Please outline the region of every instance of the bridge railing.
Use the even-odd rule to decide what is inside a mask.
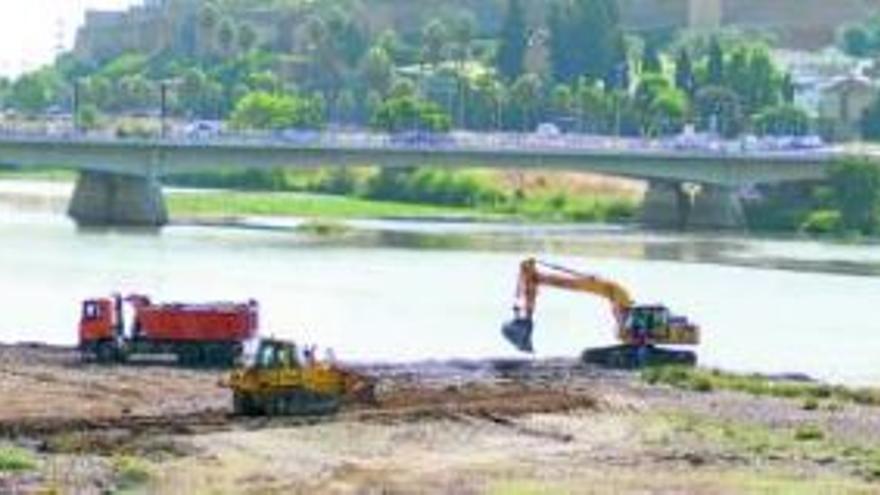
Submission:
[[[620,154],[719,156],[775,155],[795,158],[799,156],[811,157],[834,150],[829,147],[821,147],[782,149],[751,149],[736,141],[718,141],[702,147],[684,146],[675,139],[657,139],[633,138],[586,134],[543,135],[535,133],[497,132],[466,132],[436,133],[412,131],[391,134],[360,131],[326,131],[304,130],[215,132],[207,134],[173,133],[165,137],[155,136],[140,136],[120,137],[110,132],[75,132],[71,129],[53,130],[34,128],[17,128],[0,126],[0,140],[42,142],[115,143],[148,146],[179,146],[183,147],[224,146],[256,146],[278,148],[376,150],[418,150],[428,152],[504,152],[565,153],[572,152]]]

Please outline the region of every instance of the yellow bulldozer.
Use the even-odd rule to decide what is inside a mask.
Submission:
[[[233,408],[236,415],[263,415],[270,416],[323,415],[336,413],[343,404],[353,402],[373,402],[375,383],[372,379],[331,362],[319,362],[314,355],[314,350],[300,351],[294,343],[275,339],[263,339],[258,344],[255,352],[247,354],[241,364],[232,372],[226,385],[233,391]]]

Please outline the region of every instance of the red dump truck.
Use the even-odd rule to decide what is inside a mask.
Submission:
[[[154,305],[147,296],[135,295],[124,297],[115,295],[108,298],[94,299],[83,301],[79,332],[79,347],[84,357],[93,358],[100,362],[123,362],[136,355],[174,355],[180,364],[192,366],[204,365],[231,366],[241,353],[245,342],[256,337],[258,326],[258,306],[255,301],[196,304],[168,303]]]

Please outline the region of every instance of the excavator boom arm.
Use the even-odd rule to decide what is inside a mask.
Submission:
[[[517,291],[518,306],[522,312],[519,316],[530,319],[534,316],[539,286],[546,286],[560,289],[593,294],[606,299],[611,303],[615,316],[620,323],[626,311],[634,305],[634,301],[627,290],[619,284],[594,275],[583,274],[554,265],[543,263],[533,259],[528,259],[521,264],[519,280]],[[544,272],[538,267],[545,267]]]

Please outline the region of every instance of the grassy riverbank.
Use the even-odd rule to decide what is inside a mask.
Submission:
[[[261,192],[219,191],[215,192],[171,193],[167,198],[172,217],[286,216],[297,217],[338,219],[353,218],[442,218],[483,219],[489,216],[473,209],[366,200],[340,196],[293,193]]]
[[[823,403],[835,405],[854,404],[872,406],[880,406],[880,389],[870,388],[854,388],[832,385],[806,380],[778,379],[756,374],[738,374],[715,370],[670,366],[645,369],[641,374],[642,380],[653,385],[659,384],[667,385],[683,390],[699,392],[711,392],[717,390],[722,390],[746,393],[751,395],[803,400],[804,409],[816,409]]]
[[[168,178],[165,182],[169,207],[173,217],[223,218],[249,216],[299,217],[336,219],[367,218],[446,219],[477,221],[565,222],[627,222],[634,218],[640,202],[640,192],[629,183],[578,174],[514,174],[482,170],[449,171],[426,169],[387,172],[372,168],[360,168],[355,170],[262,171],[223,172]],[[75,172],[43,168],[25,170],[0,169],[0,180],[28,180],[46,182],[71,183],[77,178]]]
[[[513,205],[462,207],[375,200],[335,195],[303,193],[228,191],[171,193],[167,197],[172,216],[181,217],[278,216],[339,219],[357,218],[459,219],[473,221],[505,220],[551,222],[583,222],[624,221],[632,216],[628,213],[635,208],[635,202],[618,198],[597,197],[585,198],[562,204],[552,198],[540,198]]]

